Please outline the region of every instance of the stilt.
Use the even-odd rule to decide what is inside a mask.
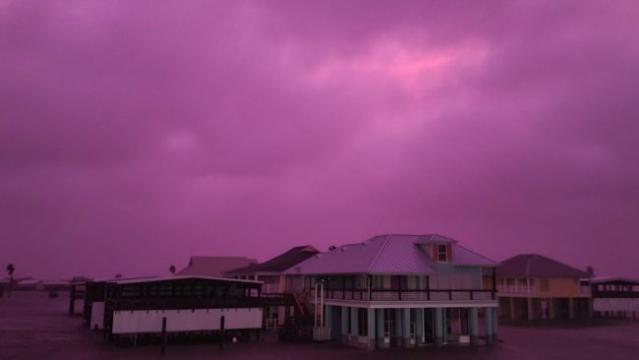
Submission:
[[[376,344],[377,348],[383,347],[385,348],[386,347],[385,338],[386,335],[384,329],[384,324],[385,316],[384,309],[375,309],[376,315],[376,340],[377,338]]]
[[[485,323],[486,341],[488,344],[492,344],[494,340],[493,315],[493,311],[495,311],[491,308],[486,308],[485,313]]]
[[[341,310],[341,343],[346,344],[348,341],[350,330],[348,327],[348,321],[349,321],[348,317],[350,316],[349,309],[348,307],[342,305]]]
[[[221,316],[220,321],[220,341],[219,345],[220,349],[223,349],[224,348],[225,338],[225,317],[223,316]]]
[[[529,320],[529,321],[534,319],[533,312],[533,299],[530,297],[528,297],[527,300],[527,320]]]
[[[403,330],[402,332],[403,338],[403,346],[407,348],[411,347],[411,335],[410,330],[411,316],[409,307],[402,310],[403,321],[402,319]]]
[[[476,308],[471,308],[469,312],[469,323],[470,336],[471,344],[476,344],[478,339],[479,332],[478,315],[478,309]]]
[[[377,337],[376,335],[377,331],[375,315],[375,309],[370,308],[366,310],[367,312],[367,327],[368,345],[369,349],[377,349]]]
[[[161,349],[161,353],[164,354],[166,349],[167,339],[167,318],[165,317],[163,317],[162,322],[162,334]]]
[[[571,319],[571,320],[575,318],[574,299],[575,298],[569,298],[569,319]]]
[[[75,304],[76,290],[76,285],[74,284],[72,284],[70,288],[69,310],[69,315],[72,316],[74,315]]]

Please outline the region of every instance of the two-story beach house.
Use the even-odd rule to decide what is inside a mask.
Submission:
[[[523,254],[515,256],[503,261],[497,271],[497,281],[499,293],[500,309],[500,318],[507,320],[541,320],[587,318],[592,315],[592,307],[590,287],[581,280],[589,276],[586,272],[555,260],[538,254]]]
[[[416,347],[431,344],[469,343],[494,342],[497,330],[497,305],[495,282],[495,262],[462,246],[455,240],[439,235],[408,235],[390,234],[376,236],[362,243],[333,247],[329,251],[320,253],[286,271],[287,275],[304,276],[304,283],[315,310],[315,338],[336,341],[346,344],[372,349],[395,347]]]

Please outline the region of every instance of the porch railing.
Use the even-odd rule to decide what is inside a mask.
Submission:
[[[324,295],[325,299],[332,300],[348,300],[371,301],[471,301],[492,300],[496,299],[495,291],[488,289],[384,289],[351,289],[347,290],[339,289],[324,289]],[[310,294],[310,299],[315,298],[315,289],[311,289]]]

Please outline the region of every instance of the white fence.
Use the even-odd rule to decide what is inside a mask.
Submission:
[[[239,329],[260,329],[262,326],[263,312],[262,308],[233,308],[229,309],[205,309],[163,310],[136,310],[114,311],[112,333],[117,334],[148,333],[161,332],[163,318],[167,319],[166,328],[167,332],[200,331],[220,330],[221,319],[224,315],[224,328],[228,330]]]

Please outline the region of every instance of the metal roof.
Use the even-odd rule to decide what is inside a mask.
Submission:
[[[245,257],[233,256],[194,256],[190,258],[189,265],[177,273],[177,275],[204,276],[213,277],[222,276],[224,272],[236,268],[247,266],[251,264],[257,263],[257,260]]]
[[[555,277],[578,278],[583,278],[589,276],[586,272],[542,255],[536,254],[520,254],[503,261],[497,270],[497,275],[501,277]]]
[[[423,250],[424,239],[430,243],[435,239],[430,235],[417,235],[390,234],[376,236],[362,243],[340,246],[331,251],[320,253],[299,264],[286,272],[288,274],[355,274],[359,273],[378,274],[431,274],[436,271],[432,258]],[[496,266],[497,263],[464,247],[458,245],[456,241],[442,236],[442,243],[451,244],[453,255],[450,265],[457,266]]]
[[[262,263],[254,264],[230,270],[224,272],[224,274],[228,276],[233,275],[243,275],[259,273],[280,273],[319,253],[317,249],[309,245],[304,245],[291,248],[287,251],[269,260]]]

